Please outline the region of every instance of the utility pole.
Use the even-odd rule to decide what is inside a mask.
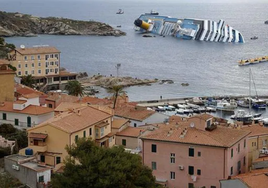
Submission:
[[[121,66],[121,64],[119,63],[115,66],[117,70],[117,78],[119,75],[119,69]]]

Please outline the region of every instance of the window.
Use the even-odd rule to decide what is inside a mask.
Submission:
[[[95,130],[96,136],[97,137],[99,137],[99,129],[97,129]]]
[[[59,59],[58,58],[58,54],[55,54],[55,58]]]
[[[170,156],[170,161],[171,163],[175,163],[175,153],[171,153]]]
[[[197,175],[201,175],[201,170],[199,168],[197,171]]]
[[[50,72],[54,72],[54,69],[50,69]]]
[[[233,147],[231,150],[231,159],[233,156]]]
[[[238,154],[240,151],[240,142],[238,145]]]
[[[45,60],[48,60],[49,56],[50,55],[45,55]]]
[[[205,123],[207,123],[207,127],[210,127],[211,125],[211,121],[209,120]]]
[[[156,170],[157,169],[157,165],[156,162],[152,162],[152,170]]]
[[[38,60],[41,60],[41,56],[39,55],[37,56]]]
[[[25,71],[25,75],[28,75],[28,71]]]
[[[15,125],[18,126],[19,124],[19,119],[15,119]]]
[[[237,171],[240,171],[241,167],[241,161],[238,161],[237,164]]]
[[[49,63],[50,62],[46,62],[46,67],[48,67]]]
[[[5,120],[7,120],[7,116],[6,113],[3,113],[2,119]]]
[[[61,157],[56,157],[56,164],[62,163],[61,162]]]
[[[46,69],[46,74],[50,73],[49,72],[49,69]]]
[[[170,179],[173,180],[175,179],[175,172],[170,172]]]
[[[151,151],[155,153],[157,152],[157,145],[153,144],[151,146]]]
[[[134,123],[134,127],[137,127],[137,125],[138,124]]]
[[[244,149],[246,146],[246,138],[244,141]]]
[[[32,70],[31,72],[32,76],[34,74],[34,70]]]
[[[126,140],[124,139],[122,139],[122,145],[125,146],[126,146]]]
[[[34,67],[34,63],[32,63],[32,67]]]
[[[21,64],[18,64],[18,68],[21,68]]]
[[[243,162],[244,167],[246,164],[246,157],[244,155]]]
[[[194,175],[194,167],[192,166],[188,166],[188,174],[190,175]]]
[[[38,70],[38,73],[41,74],[41,70]]]
[[[44,182],[44,176],[42,175],[43,176],[39,176],[39,182]]]
[[[76,135],[75,138],[75,142],[79,141],[78,140],[78,135]]]
[[[189,155],[190,157],[194,157],[194,148],[189,148]]]
[[[86,131],[83,132],[83,136],[85,139],[86,135]]]
[[[38,64],[39,68],[41,65],[40,61]]]
[[[31,60],[34,60],[34,56],[31,56]]]
[[[267,139],[261,141],[263,141],[263,146],[266,146],[267,144]]]
[[[194,188],[194,184],[192,183],[188,183],[188,188]]]
[[[89,128],[89,134],[91,137],[92,133],[92,128]]]
[[[230,175],[233,175],[233,167],[231,167],[230,172],[231,170]]]
[[[21,71],[20,72],[19,70],[18,75],[21,75]]]
[[[201,152],[199,151],[198,153],[198,157],[201,157]]]
[[[28,66],[28,64],[25,64],[26,69]]]
[[[102,127],[101,130],[101,136],[104,136],[104,127]]]
[[[54,62],[50,62],[50,65],[54,65]]]
[[[113,137],[110,137],[109,139],[109,143],[111,143],[113,139]]]
[[[24,56],[24,60],[27,61],[27,56]]]
[[[58,73],[58,69],[56,67],[55,71],[56,75]]]
[[[58,66],[58,61],[55,61],[55,65]]]
[[[53,107],[52,104],[48,104],[48,107],[51,108]]]
[[[50,54],[50,58],[53,58],[55,56],[52,54]]]
[[[216,186],[212,186],[209,188],[216,188]]]

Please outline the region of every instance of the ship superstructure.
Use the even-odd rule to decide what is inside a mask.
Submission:
[[[211,20],[199,19],[193,19],[189,18],[183,19],[173,18],[169,16],[164,16],[151,14],[145,13],[147,14],[143,14],[134,22],[136,30],[138,30],[142,32],[146,32],[156,34],[163,36],[167,36],[170,35],[180,39],[193,40],[220,42],[224,42],[245,43],[244,39],[241,33],[230,26],[224,24],[226,23],[222,19],[217,22]]]

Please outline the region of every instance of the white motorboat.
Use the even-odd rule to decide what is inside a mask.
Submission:
[[[217,102],[217,104],[216,109],[222,111],[232,112],[237,108],[237,104],[232,98],[232,101],[231,99],[229,103],[227,100],[222,100]]]
[[[246,113],[246,111],[244,110],[238,110],[235,114],[230,117],[232,119],[237,121],[241,121],[245,123],[250,123],[252,122],[254,117],[250,113]]]

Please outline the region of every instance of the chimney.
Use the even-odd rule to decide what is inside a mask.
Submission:
[[[81,110],[79,109],[78,108],[77,113],[80,117],[81,115]]]

